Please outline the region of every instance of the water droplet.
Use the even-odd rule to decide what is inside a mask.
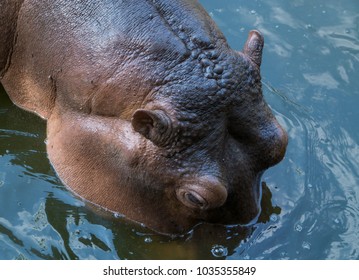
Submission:
[[[146,237],[144,240],[145,243],[151,243],[153,241],[151,237]]]
[[[6,173],[4,172],[0,172],[0,187],[2,187],[5,183]]]
[[[113,214],[113,215],[116,219],[124,217],[125,216],[117,212],[116,212],[114,213]]]
[[[228,255],[228,249],[222,245],[214,245],[211,250],[212,255],[215,257],[224,257]]]
[[[295,231],[300,232],[304,229],[303,228],[300,224],[297,224],[295,227]]]
[[[250,13],[252,14],[256,14],[256,11],[255,10],[251,10]]]
[[[270,217],[270,219],[272,222],[276,222],[278,220],[278,216],[276,214],[272,214]]]
[[[315,30],[313,26],[314,25],[308,24],[307,25],[306,23],[305,28],[310,31],[314,31]]]
[[[302,248],[308,250],[312,249],[311,248],[311,244],[308,242],[304,241],[302,244]]]

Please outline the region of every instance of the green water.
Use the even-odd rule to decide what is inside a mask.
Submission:
[[[0,88],[0,259],[359,259],[359,109],[359,33],[359,2],[355,0],[294,0],[250,1],[228,0],[202,0],[201,2],[222,30],[233,48],[240,50],[250,29],[256,28],[264,34],[265,42],[262,70],[265,97],[278,119],[288,132],[290,140],[286,156],[282,162],[264,173],[263,180],[267,186],[263,203],[264,212],[259,222],[251,228],[230,227],[202,225],[196,228],[189,234],[180,238],[163,237],[155,234],[140,225],[136,225],[119,217],[105,218],[100,210],[87,209],[83,202],[64,187],[56,176],[48,161],[44,145],[46,124],[41,119],[14,106]]]

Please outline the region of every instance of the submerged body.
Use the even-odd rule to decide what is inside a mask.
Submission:
[[[263,38],[259,32],[251,31],[242,53],[230,49],[223,35],[202,7],[194,0],[90,1],[15,1],[5,0],[0,3],[0,32],[4,35],[0,40],[0,80],[14,103],[47,119],[48,131],[47,148],[50,160],[62,181],[81,197],[112,211],[119,212],[162,233],[182,233],[201,222],[229,224],[248,224],[258,216],[261,195],[260,178],[264,170],[280,161],[284,155],[287,143],[287,136],[264,101],[261,89],[260,72]]]

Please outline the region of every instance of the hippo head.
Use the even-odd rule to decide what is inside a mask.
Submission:
[[[167,184],[163,189],[167,194],[167,201],[172,201],[173,211],[179,213],[185,217],[211,222],[233,224],[247,224],[255,220],[260,210],[259,206],[261,194],[260,178],[264,170],[277,163],[283,158],[287,144],[287,135],[275,118],[263,99],[259,71],[263,46],[263,37],[259,32],[251,30],[243,52],[205,50],[194,59],[196,65],[175,67],[173,73],[169,73],[163,86],[159,86],[142,108],[135,111],[131,120],[132,128],[141,135],[144,142],[146,162],[152,168],[146,172],[151,172],[150,178],[156,178]]]
[[[80,14],[70,5],[52,7],[57,20],[42,28],[41,37],[28,40],[23,39],[27,34],[23,28],[36,28],[43,20],[42,12],[38,17],[22,17],[28,27],[22,26],[20,17],[17,44],[12,57],[12,63],[4,77],[3,83],[13,100],[23,107],[37,112],[48,119],[48,135],[47,148],[51,162],[64,183],[86,200],[145,224],[154,230],[165,233],[184,233],[200,222],[228,224],[248,224],[255,220],[260,211],[261,188],[260,179],[263,172],[283,158],[287,144],[287,136],[264,101],[261,88],[260,68],[264,38],[258,31],[251,31],[242,52],[232,50],[209,16],[197,2],[184,1],[140,1],[130,4],[110,1],[90,17]],[[18,70],[27,58],[26,71]],[[71,29],[66,29],[66,24],[72,21]],[[17,77],[16,86],[11,77]],[[17,92],[25,92],[21,97]]]

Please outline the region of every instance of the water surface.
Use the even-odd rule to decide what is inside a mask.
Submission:
[[[104,218],[100,210],[88,209],[83,202],[64,187],[56,176],[48,161],[45,149],[46,125],[43,120],[14,106],[1,89],[0,100],[0,259],[359,259],[359,253],[359,109],[359,33],[359,2],[351,0],[296,0],[292,1],[278,0],[249,1],[227,0],[202,0],[201,2],[219,26],[233,48],[241,50],[250,29],[259,29],[266,39],[262,67],[263,88],[266,99],[277,117],[289,133],[289,145],[285,159],[278,165],[268,170],[263,177],[264,192],[263,203],[263,213],[258,223],[250,228],[201,225],[185,236],[174,238],[157,235],[143,226],[134,224],[120,217]]]

